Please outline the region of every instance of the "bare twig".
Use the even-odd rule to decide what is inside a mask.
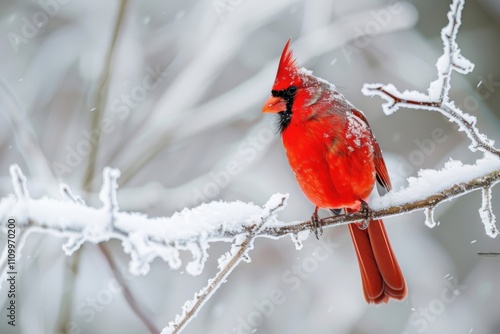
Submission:
[[[109,83],[111,68],[111,63],[114,53],[116,44],[126,11],[128,0],[121,0],[117,17],[114,29],[111,43],[106,56],[99,84],[97,88],[95,102],[95,109],[91,115],[91,131],[98,130],[100,125],[106,104],[109,88]],[[87,167],[85,173],[81,187],[89,193],[92,191],[92,184],[94,177],[96,161],[99,145],[95,144],[90,146],[90,150]],[[77,272],[78,270],[80,253],[79,251],[75,253],[72,259],[71,267]],[[69,316],[68,312],[64,312],[59,319],[59,328],[61,329],[65,328],[65,325]],[[69,293],[64,296],[63,304],[71,305],[72,293]],[[67,277],[67,280],[73,280],[75,276]],[[72,286],[73,282],[68,282],[66,283]]]
[[[102,247],[105,245],[102,243],[98,245],[107,262],[115,277],[120,285],[122,289],[123,294],[125,298],[135,314],[139,317],[143,324],[147,327],[148,331],[152,334],[156,334],[160,332],[160,330],[143,311],[143,307],[139,305],[137,301],[133,295],[121,273],[113,259],[111,253],[107,247]]]
[[[22,157],[32,176],[34,176],[48,183],[56,181],[45,156],[38,142],[37,137],[27,113],[16,93],[13,90],[4,80],[0,80],[0,107],[9,123],[14,135],[18,149]]]
[[[115,24],[111,42],[106,56],[104,65],[100,80],[97,88],[95,102],[94,101],[95,109],[91,114],[91,130],[98,130],[104,113],[108,95],[111,72],[111,65],[119,35],[124,20],[126,9],[128,4],[128,0],[121,0]],[[94,178],[96,161],[99,145],[91,145],[86,171],[83,180],[83,188],[90,193],[92,189],[92,183]]]
[[[111,72],[111,65],[116,48],[116,46],[121,28],[122,28],[128,3],[128,0],[121,0],[110,46],[106,55],[105,62],[99,84],[97,89],[95,103],[95,109],[91,115],[91,130],[95,130],[99,128],[104,113],[108,95]],[[83,180],[83,189],[90,193],[92,190],[92,184],[94,177],[99,144],[91,145],[87,166]],[[137,303],[132,295],[133,294],[129,294],[126,300],[131,308],[149,329],[151,322],[143,313],[137,312]],[[115,209],[112,204],[110,208],[111,212],[110,219],[111,224],[114,224],[114,215]],[[107,251],[105,244],[98,247],[106,258],[104,251]],[[118,281],[123,280],[119,272],[113,271]],[[110,202],[114,203],[115,199]],[[80,239],[77,244],[81,242]]]

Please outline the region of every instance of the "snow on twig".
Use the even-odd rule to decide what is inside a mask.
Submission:
[[[150,218],[141,213],[132,213],[120,212],[116,200],[116,181],[119,174],[117,170],[106,168],[103,173],[104,180],[100,196],[104,204],[101,208],[89,207],[70,192],[66,185],[60,186],[66,200],[58,200],[45,197],[37,199],[30,199],[26,187],[25,178],[18,166],[12,166],[11,173],[16,197],[12,196],[1,199],[0,208],[1,227],[5,228],[6,217],[16,217],[17,225],[28,233],[35,232],[51,234],[68,239],[62,248],[67,255],[72,255],[83,243],[88,242],[95,244],[113,239],[121,240],[125,252],[131,254],[130,272],[135,275],[148,273],[150,262],[159,257],[168,263],[172,269],[178,269],[181,265],[179,250],[191,251],[193,259],[186,267],[188,274],[197,275],[202,272],[207,256],[206,252],[210,242],[224,241],[231,242],[240,234],[248,233],[254,224],[253,217],[260,217],[269,210],[252,203],[232,202],[214,202],[176,213],[171,217]],[[278,195],[284,197],[288,195]]]
[[[19,205],[10,215],[1,216],[5,226],[2,226],[8,234],[8,224],[11,220],[12,217],[18,217],[23,215],[27,209],[27,202],[31,199],[27,189],[26,178],[23,174],[19,166],[16,164],[10,166],[10,173],[15,196]],[[0,288],[5,279],[7,273],[12,262],[9,262],[9,244],[14,245],[17,250],[15,253],[14,269],[16,263],[18,263],[21,256],[21,250],[24,244],[27,234],[23,224],[14,221],[15,231],[10,231],[10,233],[14,232],[14,237],[8,240],[4,248],[0,257]],[[2,201],[0,201],[0,213],[2,206]],[[10,199],[14,199],[11,195]],[[12,267],[10,271],[14,271]]]
[[[408,186],[398,191],[392,191],[381,197],[371,199],[370,206],[374,220],[388,217],[400,215],[419,210],[433,210],[440,202],[448,201],[476,190],[481,190],[487,187],[491,188],[500,181],[500,160],[493,157],[485,157],[472,165],[464,165],[457,161],[450,161],[442,170],[424,170],[419,172],[419,176],[410,178]],[[306,221],[276,226],[268,225],[262,230],[261,236],[277,238],[288,234],[301,236],[302,233],[310,228],[312,222]],[[321,222],[324,228],[362,221],[366,218],[365,213],[356,212],[349,214],[322,218]],[[448,177],[453,174],[453,178]]]
[[[377,95],[388,101],[382,105],[385,114],[390,115],[402,107],[414,109],[423,109],[440,112],[452,122],[458,124],[460,131],[464,131],[471,141],[469,148],[473,151],[479,150],[493,155],[500,158],[500,150],[494,147],[494,142],[478,131],[475,117],[468,114],[459,109],[449,97],[449,91],[451,87],[451,75],[454,70],[462,74],[470,73],[474,69],[474,64],[464,57],[461,53],[456,41],[458,30],[461,24],[461,16],[465,0],[453,0],[448,16],[449,23],[441,30],[441,37],[443,41],[444,49],[443,55],[436,62],[438,78],[430,84],[427,94],[421,92],[405,90],[401,93],[393,84],[365,84],[362,89],[363,94],[373,97]]]
[[[491,186],[482,188],[482,205],[479,211],[480,216],[484,225],[486,234],[494,239],[499,233],[499,232],[495,224],[496,218],[493,212],[492,207],[492,201]]]
[[[173,334],[180,333],[210,297],[226,280],[235,267],[242,261],[251,262],[248,253],[254,247],[253,242],[256,236],[262,229],[267,222],[276,220],[276,213],[282,210],[286,205],[287,195],[274,194],[264,207],[263,213],[259,216],[255,216],[251,218],[252,224],[248,232],[237,237],[232,245],[231,250],[222,255],[219,259],[219,271],[214,278],[209,280],[207,285],[195,294],[193,299],[186,301],[182,308],[182,314],[176,316],[174,321],[170,322],[166,328],[162,331],[162,334]]]
[[[451,86],[451,75],[454,70],[465,75],[473,70],[474,65],[462,55],[456,41],[458,30],[461,24],[461,16],[465,0],[453,0],[448,13],[448,25],[441,30],[441,36],[444,47],[443,55],[438,60],[436,64],[438,75],[438,79],[431,83],[426,94],[415,91],[406,91],[401,92],[392,84],[385,85],[381,84],[365,84],[361,92],[368,96],[373,96],[377,95],[388,101],[382,105],[385,114],[390,115],[402,107],[417,109],[425,109],[439,112],[459,126],[459,130],[465,132],[471,143],[468,148],[472,151],[481,151],[487,155],[491,155],[495,160],[500,160],[500,150],[494,147],[494,141],[489,139],[476,128],[476,118],[464,112],[455,105],[454,101],[450,100],[449,93]],[[496,227],[494,214],[491,203],[491,188],[493,184],[482,186],[482,204],[479,213],[488,236],[495,238],[499,232]],[[426,218],[426,223],[430,228],[436,225],[433,216],[433,207],[429,207],[425,210]]]
[[[15,195],[0,199],[0,227],[5,228],[6,217],[16,217],[22,240],[31,232],[47,233],[68,239],[62,248],[69,256],[85,242],[97,243],[114,239],[121,240],[125,252],[131,255],[129,270],[132,274],[147,274],[150,261],[160,256],[173,270],[181,267],[179,252],[183,250],[191,252],[194,258],[185,268],[190,275],[200,274],[208,256],[209,243],[224,241],[232,243],[231,250],[219,258],[219,273],[184,306],[182,313],[165,329],[165,333],[179,333],[196,314],[206,301],[227,278],[233,269],[242,261],[251,261],[247,252],[253,248],[253,241],[257,236],[276,239],[290,234],[298,247],[310,232],[311,225],[310,221],[285,224],[276,219],[276,213],[285,207],[288,195],[274,194],[264,207],[250,203],[234,202],[215,202],[184,210],[169,217],[150,218],[143,214],[120,212],[116,200],[116,180],[120,172],[105,168],[101,198],[105,204],[99,209],[88,206],[69,191],[66,185],[61,186],[65,201],[47,198],[31,199],[26,186],[26,178],[18,167],[13,166],[11,172]],[[439,203],[479,189],[491,188],[500,181],[500,160],[488,156],[477,161],[475,165],[464,165],[459,162],[450,161],[441,171],[429,170],[420,172],[419,178],[411,178],[408,187],[373,200],[371,204],[374,219],[398,215],[417,210],[433,209]],[[341,225],[366,219],[363,213],[322,218],[323,227]],[[488,205],[482,209],[491,218],[491,198]],[[494,227],[494,219],[489,219],[491,232]],[[5,252],[0,263],[3,274],[5,266],[1,261],[5,257]],[[453,180],[444,176],[454,174]],[[23,241],[18,246],[19,255]]]
[[[283,223],[274,218],[266,220],[266,224],[255,230],[257,217],[272,217],[269,201],[264,208],[252,203],[234,202],[214,202],[176,213],[172,216],[152,218],[140,213],[119,212],[116,200],[116,183],[117,171],[107,169],[103,172],[105,179],[101,195],[108,192],[108,196],[101,197],[107,204],[98,209],[88,206],[73,195],[67,200],[58,200],[45,197],[37,199],[30,199],[26,189],[25,177],[18,167],[12,167],[12,178],[16,195],[0,199],[0,227],[4,228],[8,217],[15,217],[19,228],[27,234],[33,232],[46,233],[68,239],[62,248],[69,256],[85,242],[97,243],[115,239],[121,240],[125,251],[131,255],[129,270],[133,275],[146,274],[153,259],[160,257],[173,269],[181,268],[180,251],[190,251],[194,259],[185,268],[190,275],[197,275],[201,273],[208,255],[207,251],[210,243],[223,241],[232,243],[250,232],[256,237],[276,238],[291,235],[298,248],[309,233],[311,226],[310,222]],[[409,179],[408,187],[371,200],[374,219],[398,215],[417,210],[431,209],[440,203],[476,190],[491,188],[500,181],[500,160],[492,157],[485,157],[477,161],[475,165],[464,165],[459,162],[451,161],[440,171],[431,170],[421,171],[419,177]],[[322,218],[323,226],[335,226],[365,220],[364,213],[353,213],[353,214]],[[488,205],[481,208],[488,220],[491,232],[494,225],[494,216],[491,212],[491,198]],[[227,262],[237,250],[233,249],[225,257]],[[287,198],[287,195],[275,194],[272,199]],[[222,258],[219,262],[220,269],[227,265]],[[110,217],[113,212],[114,224]],[[490,199],[491,192],[486,193]],[[453,178],[445,177],[452,174]]]

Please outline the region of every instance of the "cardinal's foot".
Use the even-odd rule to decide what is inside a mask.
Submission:
[[[321,221],[319,218],[318,211],[318,207],[316,207],[314,212],[311,218],[312,228],[312,229],[314,232],[317,239],[319,240],[319,236],[323,234],[323,231]]]
[[[369,222],[372,220],[373,214],[372,210],[369,207],[367,203],[363,200],[361,200],[361,207],[360,212],[364,214],[365,216],[365,218],[363,222],[357,223],[358,227],[363,230],[365,230],[367,227],[368,229]]]

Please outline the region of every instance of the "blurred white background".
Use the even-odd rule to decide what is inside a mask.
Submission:
[[[16,162],[26,172],[32,197],[58,196],[58,181],[67,183],[91,205],[97,205],[102,169],[107,165],[122,170],[118,200],[122,210],[143,212],[153,216],[169,216],[175,211],[211,200],[239,200],[264,204],[274,192],[290,193],[289,207],[279,216],[283,221],[308,220],[314,208],[301,192],[288,165],[279,136],[273,133],[273,118],[259,112],[271,89],[282,47],[290,36],[298,63],[334,84],[353,104],[364,111],[383,150],[396,190],[421,168],[440,168],[451,158],[470,163],[481,156],[468,151],[468,139],[439,114],[405,109],[389,117],[382,114],[380,98],[368,98],[359,93],[363,83],[393,83],[400,89],[425,90],[436,77],[435,63],[442,51],[440,32],[447,22],[448,1],[342,1],[300,0],[128,1],[109,67],[109,81],[100,84],[121,2],[69,0],[1,1],[0,11],[0,197],[13,193],[7,167]],[[323,237],[330,247],[310,237],[299,252],[289,238],[278,240],[257,239],[250,264],[242,263],[187,328],[185,333],[247,333],[250,325],[260,333],[500,333],[500,258],[478,257],[477,251],[500,251],[499,242],[486,236],[479,217],[480,194],[475,192],[439,206],[436,215],[441,224],[433,229],[426,228],[422,212],[386,220],[386,225],[410,290],[407,300],[377,307],[366,305],[362,295],[359,269],[346,227],[327,229]],[[64,256],[59,238],[34,234],[28,239],[19,268],[18,327],[7,326],[5,297],[2,293],[0,333],[147,333],[147,329],[126,302],[100,249],[88,244],[75,257]],[[469,76],[453,74],[451,96],[463,110],[477,116],[479,129],[493,139],[500,140],[500,66],[500,2],[493,0],[466,1],[458,42],[464,56],[477,65]],[[229,248],[227,244],[215,244],[203,275],[192,277],[157,260],[146,277],[124,276],[141,309],[159,329],[180,312],[180,306],[216,272],[216,258]],[[126,274],[128,259],[117,242],[109,242],[108,247],[118,268]],[[87,181],[89,152],[97,146],[94,173]],[[88,133],[95,112],[101,116],[100,131]],[[500,216],[500,191],[497,186],[492,197],[496,212]],[[228,163],[237,164],[238,170],[229,175]],[[279,303],[265,302],[279,295]],[[2,233],[0,245],[6,244]]]

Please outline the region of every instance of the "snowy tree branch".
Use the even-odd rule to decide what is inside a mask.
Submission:
[[[310,221],[287,224],[276,220],[276,213],[286,206],[287,195],[275,194],[263,208],[251,203],[234,202],[230,203],[214,202],[177,213],[168,218],[149,218],[143,214],[120,212],[116,198],[118,171],[107,167],[103,173],[104,180],[100,195],[103,205],[100,209],[89,207],[69,190],[67,186],[60,186],[65,201],[47,198],[31,199],[26,186],[26,178],[15,164],[11,169],[11,176],[15,194],[0,200],[0,218],[4,229],[8,217],[15,217],[22,237],[17,249],[21,251],[25,238],[32,232],[45,233],[65,238],[63,249],[68,256],[74,253],[84,242],[99,243],[114,239],[121,240],[125,252],[131,255],[129,270],[133,275],[146,274],[153,259],[160,256],[173,270],[181,267],[179,250],[192,252],[193,259],[185,268],[190,275],[200,275],[208,255],[209,243],[224,241],[232,243],[231,249],[219,261],[219,273],[189,301],[183,307],[183,312],[165,329],[164,333],[179,333],[196,314],[206,301],[227,278],[236,265],[243,260],[250,261],[248,253],[253,247],[253,241],[257,236],[276,239],[290,234],[298,246],[309,235],[311,226]],[[494,238],[498,233],[491,207],[491,188],[500,181],[500,160],[492,157],[485,157],[472,165],[464,165],[458,162],[450,162],[440,171],[431,170],[421,171],[419,177],[410,179],[408,187],[373,200],[371,204],[374,218],[383,218],[423,209],[432,210],[440,203],[479,189],[488,200],[480,210],[489,217],[489,224],[485,224],[486,233]],[[362,212],[321,219],[324,226],[336,226],[364,220]],[[1,262],[2,278],[5,273],[5,249]],[[444,175],[455,174],[455,179],[446,182]]]
[[[166,334],[170,333],[175,334],[181,332],[193,317],[195,317],[199,310],[208,299],[225,281],[234,268],[243,260],[247,262],[251,261],[248,253],[253,247],[253,242],[255,238],[269,220],[274,220],[277,212],[283,209],[286,205],[287,196],[275,195],[266,203],[263,216],[254,219],[255,224],[250,227],[248,233],[238,236],[232,246],[231,250],[220,257],[218,261],[219,271],[214,278],[208,281],[208,285],[195,294],[193,300],[188,300],[182,308],[182,315],[176,316],[175,321],[170,322],[167,328],[162,331],[162,334]]]
[[[75,195],[68,196],[69,191],[66,185],[61,187],[65,201],[47,198],[31,199],[26,186],[25,178],[18,166],[11,166],[11,174],[15,194],[0,200],[0,219],[5,230],[8,217],[15,217],[22,234],[26,236],[33,232],[44,233],[66,238],[63,249],[67,255],[71,255],[85,242],[98,243],[114,239],[121,240],[125,252],[131,255],[129,270],[136,275],[148,273],[151,260],[159,257],[168,263],[172,269],[180,268],[179,250],[192,252],[193,260],[185,268],[190,275],[200,275],[208,255],[206,253],[210,243],[224,241],[243,246],[242,238],[254,237],[279,238],[290,234],[297,243],[308,237],[311,226],[309,221],[287,224],[276,220],[274,216],[278,208],[284,208],[287,195],[275,194],[263,208],[251,203],[234,202],[230,203],[214,202],[177,213],[171,217],[151,218],[139,213],[120,212],[116,200],[116,179],[119,171],[108,168],[103,171],[104,181],[100,195],[105,205],[99,209],[89,207]],[[500,181],[500,159],[484,157],[474,165],[463,165],[458,162],[450,162],[440,171],[421,171],[419,177],[411,179],[408,187],[373,200],[371,204],[374,218],[383,218],[423,209],[432,210],[440,203],[480,189],[489,200],[480,210],[489,218],[485,228],[488,235],[494,237],[498,234],[491,206],[491,188]],[[361,212],[324,218],[322,222],[324,226],[336,226],[361,221],[365,218]],[[446,184],[444,175],[454,174],[455,178]],[[281,205],[271,208],[269,203],[277,203]],[[238,252],[233,250],[229,257]],[[17,246],[20,252],[22,243]]]
[[[427,94],[415,91],[410,91],[406,90],[401,93],[393,84],[365,84],[361,92],[368,96],[374,96],[378,95],[387,101],[383,106],[384,113],[389,115],[395,112],[400,108],[404,107],[414,109],[425,109],[439,112],[451,121],[459,125],[460,131],[464,131],[472,142],[469,148],[473,151],[479,150],[483,152],[488,153],[500,158],[500,150],[494,147],[494,142],[478,131],[476,127],[476,118],[460,110],[449,97],[449,91],[451,87],[451,75],[454,70],[462,74],[470,73],[474,68],[474,64],[472,63],[462,55],[456,41],[458,30],[461,24],[461,15],[464,5],[464,0],[454,0],[448,13],[449,24],[441,30],[441,36],[444,46],[444,53],[438,60],[436,64],[438,72],[438,79],[430,84]]]
[[[486,234],[494,238],[499,233],[495,225],[495,217],[491,208],[491,188],[500,181],[500,161],[493,159],[484,159],[479,161],[476,166],[452,163],[440,171],[429,171],[421,172],[420,178],[411,178],[409,187],[396,192],[391,192],[382,197],[373,199],[371,203],[373,218],[380,219],[425,209],[427,217],[433,217],[433,211],[438,204],[461,196],[476,190],[482,190],[483,198],[483,206],[479,210],[489,217],[485,226]],[[289,234],[298,234],[307,230],[311,225],[310,221],[275,227],[268,227],[262,230],[262,236],[269,236],[278,237]],[[365,220],[365,213],[356,212],[346,215],[332,216],[321,219],[323,227],[343,225]],[[451,185],[436,182],[451,173],[461,173],[470,175]],[[428,221],[427,226],[434,227],[435,223]],[[431,186],[432,180],[436,181],[435,185]],[[419,194],[412,197],[412,193]],[[489,203],[486,207],[484,203]]]

